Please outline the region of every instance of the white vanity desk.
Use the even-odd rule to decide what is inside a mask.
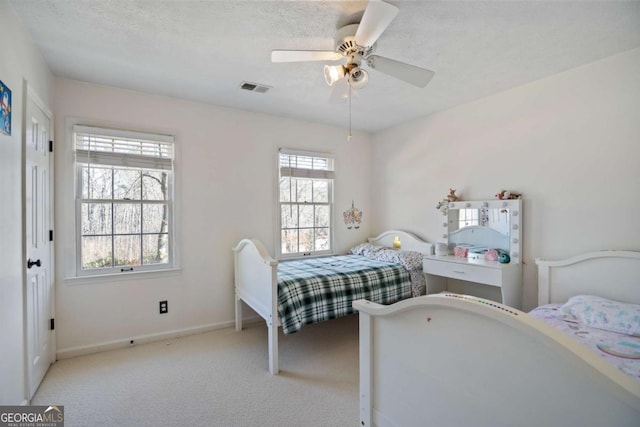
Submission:
[[[436,293],[446,290],[446,278],[449,278],[484,284],[501,288],[502,303],[521,310],[522,288],[522,278],[521,264],[512,263],[502,264],[496,261],[487,261],[480,259],[461,258],[449,255],[447,256],[425,256],[423,263],[424,271],[427,275],[427,293]]]
[[[504,304],[521,310],[522,303],[521,234],[521,200],[493,200],[469,202],[463,201],[448,204],[447,219],[443,224],[445,231],[444,235],[451,253],[455,245],[464,245],[494,249],[500,249],[510,255],[511,261],[504,264],[497,261],[486,261],[483,256],[470,253],[468,258],[447,255],[425,256],[423,263],[423,267],[427,283],[427,293],[437,293],[447,289],[447,279],[453,279],[499,287],[503,305]],[[464,220],[473,212],[476,219]],[[468,223],[475,224],[471,226],[464,226]]]

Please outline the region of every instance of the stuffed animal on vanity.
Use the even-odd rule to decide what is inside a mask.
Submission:
[[[449,189],[449,193],[447,196],[447,200],[450,202],[454,202],[458,200],[458,198],[455,193],[457,191],[454,189]]]
[[[496,194],[495,197],[500,200],[506,200],[519,199],[523,196],[520,193],[512,192],[506,190],[502,190],[502,191]]]

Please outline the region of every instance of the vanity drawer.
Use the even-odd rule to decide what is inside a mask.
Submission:
[[[502,286],[502,271],[498,268],[492,268],[468,264],[426,259],[423,264],[424,273],[447,277],[462,280],[481,283],[496,286]]]

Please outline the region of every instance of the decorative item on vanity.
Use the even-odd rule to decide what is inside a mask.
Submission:
[[[508,254],[505,252],[501,252],[498,258],[498,262],[502,264],[506,264],[510,262],[510,258]]]
[[[489,249],[484,255],[484,259],[487,261],[498,261],[499,255],[498,256],[498,251],[494,249]]]
[[[459,247],[459,246],[454,248],[454,256],[461,258],[465,258],[468,257],[468,253],[469,249],[464,247]]]
[[[447,215],[448,207],[449,207],[449,203],[459,200],[458,196],[455,194],[456,190],[450,188],[449,190],[449,194],[441,201],[436,205],[436,209],[440,210],[441,211],[443,215]]]
[[[352,199],[352,204],[351,208],[343,213],[344,222],[348,230],[353,228],[358,229],[362,221],[362,211],[354,207],[354,202]]]
[[[493,200],[470,201],[458,200],[449,203],[446,208],[447,220],[442,222],[443,232],[442,236],[453,255],[433,256],[425,256],[423,265],[427,280],[427,293],[437,293],[447,289],[447,284],[450,279],[468,282],[465,286],[472,286],[473,282],[497,287],[500,291],[501,303],[520,309],[522,296],[522,199],[509,199]],[[463,248],[467,250],[466,257],[456,256],[455,250],[460,255]],[[500,253],[505,253],[500,262]]]
[[[438,256],[444,256],[449,255],[449,249],[447,243],[435,243],[435,255]]]
[[[401,249],[401,242],[399,238],[399,236],[394,236],[394,239],[392,243],[394,249]]]
[[[511,200],[520,199],[522,198],[522,194],[505,190],[501,191],[495,195],[496,198],[500,200]]]

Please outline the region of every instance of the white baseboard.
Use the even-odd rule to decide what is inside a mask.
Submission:
[[[198,334],[235,326],[235,322],[232,320],[218,323],[152,334],[126,338],[102,343],[65,349],[56,350],[56,360],[64,359],[122,348],[129,347],[132,340],[137,345]],[[250,317],[252,318],[243,319],[243,323],[254,323],[263,319],[259,317]]]

